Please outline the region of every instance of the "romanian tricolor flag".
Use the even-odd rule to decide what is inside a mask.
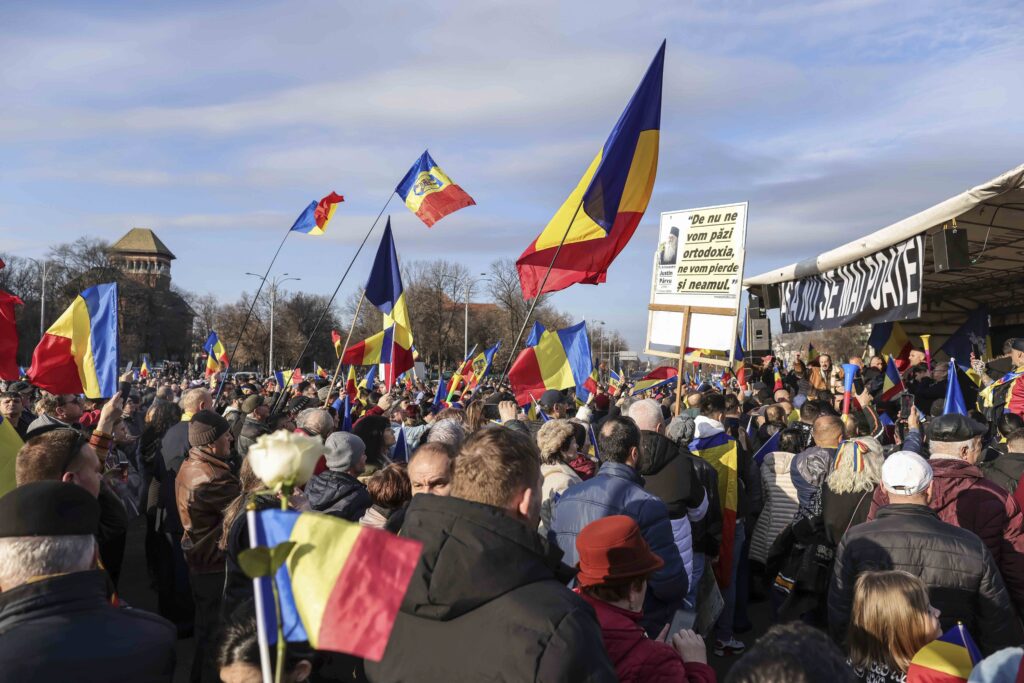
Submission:
[[[475,201],[458,185],[454,183],[437,165],[431,157],[429,151],[425,151],[413,165],[397,187],[396,192],[403,200],[408,208],[429,227],[446,216],[462,208],[475,205]]]
[[[577,391],[577,400],[583,399],[582,400],[584,404],[590,399],[590,396],[597,394],[599,389],[598,383],[599,381],[599,372],[597,368],[594,368],[591,373],[584,382],[582,387],[583,391]]]
[[[729,436],[727,432],[723,431],[706,437],[694,439],[689,445],[691,453],[703,459],[713,466],[718,476],[719,495],[722,508],[722,536],[720,546],[719,562],[714,567],[717,582],[720,588],[727,588],[731,582],[734,544],[738,505],[738,454],[736,441]]]
[[[539,395],[549,389],[563,389],[581,386],[592,370],[589,338],[584,321],[570,327],[556,331],[544,331],[537,344],[520,352],[508,374],[518,405],[526,405],[533,395]]]
[[[784,389],[784,385],[782,377],[778,367],[776,366],[774,369],[774,381],[773,392],[778,391]]]
[[[392,325],[391,327],[347,348],[342,358],[343,363],[357,365],[373,365],[372,373],[376,373],[376,364],[396,364],[400,367],[411,368],[413,365],[412,352],[394,341],[396,325]]]
[[[873,324],[868,343],[881,357],[894,357],[897,367],[901,372],[905,370],[909,364],[909,353],[914,347],[898,322]]]
[[[18,297],[4,291],[0,290],[0,379],[8,381],[15,381],[20,379],[20,367],[17,362],[18,336],[15,314],[15,306],[23,305],[23,301]]]
[[[889,356],[883,379],[882,392],[880,396],[880,401],[893,401],[902,393],[906,390],[900,373],[896,366],[893,356]]]
[[[116,283],[96,285],[83,291],[45,333],[33,353],[32,364],[27,373],[31,383],[53,394],[84,394],[90,398],[110,397],[117,393],[119,358],[118,333],[118,299]]]
[[[618,396],[622,390],[622,375],[621,370],[617,372],[609,370],[608,377],[608,394],[613,397]]]
[[[325,233],[328,223],[333,216],[338,204],[344,201],[344,197],[332,192],[318,202],[314,201],[309,204],[291,227],[291,231],[314,235],[321,235]]]
[[[495,345],[486,349],[474,357],[472,361],[472,376],[469,382],[468,389],[475,389],[483,379],[490,372],[494,356],[501,346],[500,339]]]
[[[385,364],[385,385],[388,390],[393,386],[396,377],[414,366],[413,347],[413,337],[410,319],[389,218],[365,287],[365,298],[383,312],[383,325],[387,338],[382,341],[388,347],[383,349],[380,362]]]
[[[340,333],[336,330],[331,329],[332,342],[336,352],[337,357],[340,358],[342,354],[343,348],[343,342]]]
[[[990,420],[996,420],[998,412],[1012,412],[1024,417],[1024,382],[1019,381],[1024,374],[1024,368],[1019,368],[1008,373],[999,379],[981,390],[978,395],[978,406]]]
[[[540,293],[560,290],[577,283],[598,284],[606,281],[607,269],[631,238],[647,207],[653,190],[657,168],[665,43],[663,42],[642,80],[606,141],[574,189],[541,233],[517,260],[523,298],[534,298]],[[554,264],[541,292],[541,284],[560,245]]]
[[[669,366],[663,366],[654,369],[638,381],[634,387],[631,395],[636,395],[646,391],[671,384],[676,381],[678,374],[677,369]]]
[[[358,392],[356,374],[354,365],[349,365],[349,367],[344,392],[346,396],[348,396],[351,401],[355,401],[358,396]]]
[[[378,662],[382,658],[400,606],[419,558],[421,547],[419,542],[339,519],[326,513],[270,510],[248,512],[251,547],[274,547],[287,541],[296,544],[274,577],[280,598],[282,629],[287,642],[307,641],[315,649],[346,653]],[[270,576],[254,580],[258,633],[261,642],[277,643],[277,622]]]
[[[207,363],[205,374],[208,377],[215,374],[228,364],[228,356],[226,350],[215,331],[211,331],[203,347],[208,354]]]
[[[329,372],[320,366],[314,361],[314,372],[319,379],[325,379],[329,377]]]
[[[150,372],[148,367],[147,360],[143,357],[139,370],[139,376],[144,379],[149,377]]]
[[[16,461],[17,455],[23,444],[22,440],[13,425],[1,415],[0,417],[0,496],[4,495],[16,487]]]
[[[359,382],[358,387],[362,389],[365,389],[372,392],[376,384],[376,376],[378,368],[377,364],[373,364],[367,372],[363,379]]]
[[[982,658],[980,651],[964,626],[959,623],[938,638],[925,646],[914,655],[907,672],[907,683],[965,683],[970,676],[973,668]]]
[[[463,362],[457,369],[453,375],[449,384],[449,391],[445,400],[450,403],[455,392],[459,390],[461,384],[465,381],[468,388],[468,378],[471,374],[472,370],[472,359],[476,352],[477,345],[475,344],[473,348],[465,357]]]

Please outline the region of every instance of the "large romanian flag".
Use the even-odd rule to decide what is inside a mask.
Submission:
[[[572,387],[582,387],[592,371],[592,362],[589,339],[587,335],[585,320],[568,328],[556,331],[544,331],[536,345],[527,348],[520,352],[508,374],[518,405],[527,405],[533,396],[539,396],[547,389],[564,389]]]
[[[669,385],[674,384],[678,377],[678,373],[677,369],[669,366],[663,366],[654,369],[638,381],[634,387],[631,395],[636,395],[646,391]]]
[[[902,372],[906,369],[909,363],[909,353],[914,347],[899,322],[873,324],[868,342],[875,352],[883,357],[894,357],[897,368]]]
[[[475,201],[457,184],[456,184],[439,168],[426,150],[412,166],[396,188],[396,192],[403,200],[408,208],[429,227],[446,216],[462,208],[475,205]]]
[[[703,459],[713,466],[718,476],[719,497],[722,506],[723,524],[719,560],[714,569],[718,585],[722,588],[728,587],[732,578],[733,549],[736,530],[738,503],[738,451],[736,442],[725,431],[706,437],[694,439],[689,445],[691,453]]]
[[[419,558],[421,546],[419,542],[315,512],[271,510],[248,513],[251,546],[273,547],[288,540],[296,544],[284,564],[276,573],[276,583],[280,595],[283,632],[287,642],[308,641],[314,649],[346,653],[378,662],[382,658],[398,611]],[[260,640],[273,643],[277,642],[277,625],[270,578],[256,579],[256,605]]]
[[[389,391],[396,377],[414,366],[413,350],[413,338],[410,319],[389,218],[365,287],[365,298],[383,312],[383,326],[387,338],[382,341],[388,347],[383,350],[380,362],[385,364],[385,385]]]
[[[935,640],[925,646],[914,655],[907,672],[907,681],[915,683],[965,683],[970,676],[973,668],[982,658],[981,653],[966,629],[962,624],[957,624]]]
[[[118,299],[116,283],[95,285],[82,292],[47,331],[34,351],[31,366],[28,373],[31,383],[53,394],[84,394],[90,398],[112,397],[117,391],[119,359],[118,334]]]
[[[228,355],[224,346],[215,331],[211,331],[203,347],[208,355],[205,373],[206,376],[214,375],[228,365]]]
[[[330,194],[320,200],[311,202],[296,220],[291,229],[293,231],[314,235],[321,235],[325,233],[327,225],[333,216],[338,204],[344,201],[344,197],[332,191]]]
[[[657,168],[665,43],[663,42],[642,80],[606,141],[573,190],[541,233],[517,260],[523,298],[532,298],[543,292],[557,291],[578,283],[599,284],[605,281],[607,269],[631,238],[647,207],[653,190]],[[541,293],[541,283],[563,238],[564,242]]]

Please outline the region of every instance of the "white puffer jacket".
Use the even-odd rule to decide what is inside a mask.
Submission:
[[[777,451],[767,455],[762,462],[761,469],[765,504],[754,530],[750,548],[750,559],[765,563],[769,548],[782,531],[794,518],[799,508],[798,495],[790,474],[791,464],[795,455],[787,452]]]

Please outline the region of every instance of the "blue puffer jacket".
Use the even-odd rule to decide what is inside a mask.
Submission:
[[[605,462],[595,477],[569,488],[555,501],[551,531],[554,540],[565,555],[562,561],[571,566],[579,562],[575,542],[579,532],[592,521],[612,515],[626,515],[637,521],[643,536],[654,553],[664,560],[665,565],[649,578],[642,623],[649,634],[656,635],[680,607],[688,588],[686,575],[682,559],[675,543],[667,509],[662,500],[642,489],[642,478],[630,467],[622,463]]]

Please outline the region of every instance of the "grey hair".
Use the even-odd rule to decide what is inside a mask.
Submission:
[[[687,444],[694,439],[695,427],[695,422],[693,418],[686,416],[677,416],[670,421],[666,429],[666,437],[678,444]]]
[[[197,387],[188,390],[183,393],[180,401],[182,409],[187,412],[195,413],[199,411],[205,397],[209,394],[209,390],[204,387]]]
[[[334,429],[334,421],[329,412],[320,408],[308,408],[300,411],[296,419],[296,426],[314,433],[326,438]]]
[[[631,404],[628,410],[628,416],[635,421],[641,430],[650,431],[655,431],[658,425],[664,423],[664,418],[660,404],[655,399],[642,399]]]
[[[427,441],[429,443],[438,442],[445,443],[456,449],[460,448],[465,438],[465,431],[462,424],[456,419],[450,418],[440,420],[434,423],[429,430]]]
[[[881,471],[884,460],[883,449],[880,443],[874,437],[858,437],[841,442],[832,470],[827,478],[827,484],[834,493],[868,492],[874,490],[881,479]],[[853,452],[854,442],[858,442],[862,467],[857,471],[853,470],[854,461]]]
[[[95,555],[95,538],[91,535],[68,535],[64,536],[37,536],[0,538],[0,588],[5,591],[27,583],[34,578],[88,570],[92,567]]]
[[[970,451],[975,437],[963,441],[953,442],[929,441],[931,455],[938,455],[950,458],[959,458],[961,449],[966,448]]]
[[[628,412],[631,407],[637,400],[630,397],[626,397],[621,400],[620,411],[622,415],[628,416]]]

